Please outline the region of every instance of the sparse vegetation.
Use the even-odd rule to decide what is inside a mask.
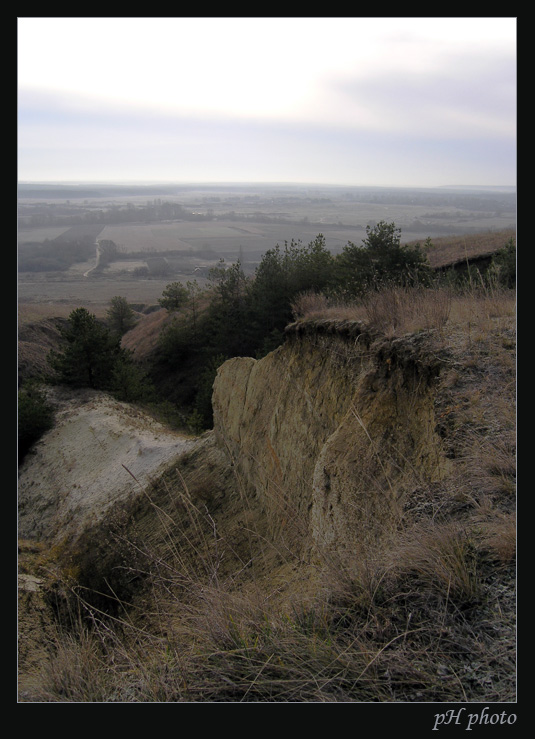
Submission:
[[[497,279],[500,285],[509,288],[514,288],[516,285],[516,246],[515,241],[512,237],[504,246],[503,248],[498,251],[493,260],[493,265],[497,273]]]

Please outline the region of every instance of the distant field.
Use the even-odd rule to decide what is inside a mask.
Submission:
[[[349,240],[359,244],[365,236],[365,224],[371,217],[363,218],[361,224],[341,226],[334,223],[307,222],[289,223],[254,223],[220,220],[211,222],[178,221],[167,223],[130,223],[103,226],[98,238],[114,241],[123,252],[155,252],[181,250],[210,250],[219,255],[237,255],[244,251],[257,255],[276,245],[295,239],[306,243],[312,240],[320,233],[324,233],[329,248],[335,252],[340,250]],[[480,231],[500,230],[511,226],[514,219],[507,215],[472,218],[461,221],[434,223],[422,227],[422,231],[416,232],[402,222],[408,220],[406,210],[403,220],[395,213],[391,213],[389,208],[381,207],[379,212],[373,213],[374,207],[367,206],[367,216],[375,215],[377,221],[382,219],[395,223],[402,230],[402,241],[424,240],[429,236],[433,238]],[[21,228],[17,237],[20,244],[56,239],[69,229],[62,227]]]
[[[18,234],[18,243],[20,244],[36,242],[42,242],[46,240],[54,240],[68,229],[68,227],[53,227],[41,226],[43,227],[31,228],[20,228]]]
[[[88,307],[96,313],[105,311],[112,297],[123,296],[133,303],[155,304],[169,282],[195,280],[205,285],[208,270],[223,258],[228,264],[240,259],[246,274],[252,274],[266,250],[293,240],[307,244],[321,232],[325,237],[327,248],[336,255],[349,242],[360,244],[366,236],[366,225],[386,221],[400,227],[402,242],[424,242],[429,236],[436,246],[428,255],[433,265],[498,248],[514,233],[515,219],[514,201],[499,193],[453,193],[446,191],[403,190],[399,192],[376,189],[285,187],[244,187],[178,188],[176,193],[121,193],[110,188],[102,188],[101,196],[82,201],[65,190],[65,198],[27,197],[20,200],[18,244],[66,241],[84,236],[112,241],[118,246],[120,258],[106,266],[102,272],[83,276],[96,265],[94,260],[73,264],[63,272],[27,272],[18,274],[18,293],[19,315],[28,317],[42,311],[47,315],[63,315],[78,306]],[[110,210],[135,207],[136,222],[109,225],[99,222],[68,226],[26,225],[50,218],[53,212],[58,219],[76,214],[79,219],[91,218],[96,211]],[[166,256],[170,273],[163,276],[153,270],[150,277],[139,277],[139,268],[156,255]],[[173,216],[176,220],[163,220],[158,208],[162,206],[162,200],[178,203],[184,215]]]
[[[207,283],[205,275],[195,271],[195,267],[203,264],[208,266],[217,264],[217,259],[210,260],[187,257],[182,260],[175,258],[169,260],[175,271],[168,277],[135,278],[132,273],[135,268],[146,264],[140,260],[121,260],[110,264],[103,273],[86,278],[82,275],[94,264],[89,262],[77,264],[64,273],[24,273],[19,275],[18,292],[19,321],[26,322],[52,316],[67,316],[75,307],[85,307],[98,315],[104,315],[113,296],[124,296],[132,303],[155,305],[170,281],[186,282],[195,278],[201,286]],[[479,254],[483,254],[501,248],[515,233],[514,229],[495,233],[485,233],[467,236],[441,237],[433,240],[433,247],[428,254],[431,265],[436,266]]]
[[[142,252],[177,250],[190,250],[192,246],[183,239],[188,237],[188,231],[183,227],[189,224],[173,223],[160,223],[154,224],[132,223],[106,226],[100,234],[100,238],[114,241],[120,250],[128,252]]]
[[[243,252],[252,254],[258,259],[268,249],[293,239],[299,239],[305,242],[311,241],[322,231],[322,227],[317,225],[289,224],[257,224],[237,223],[230,221],[202,222],[181,222],[150,224],[130,224],[106,226],[99,237],[114,241],[123,252],[151,252],[181,250],[210,251],[218,257],[236,259]],[[342,232],[323,226],[332,249],[341,248],[349,239],[362,238],[364,230],[348,229]]]
[[[85,279],[81,277],[77,279],[53,280],[48,279],[38,280],[28,280],[22,275],[18,288],[18,308],[19,322],[23,323],[53,316],[68,316],[76,307],[84,307],[99,316],[103,316],[109,307],[111,299],[116,296],[126,297],[129,302],[150,305],[156,305],[170,279],[135,280],[131,279],[119,280],[108,277]]]

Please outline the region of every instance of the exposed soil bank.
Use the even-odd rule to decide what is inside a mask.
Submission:
[[[55,388],[49,391],[51,400],[57,408],[55,427],[43,436],[21,467],[19,477],[19,536],[28,539],[62,539],[79,534],[88,526],[103,518],[108,508],[119,500],[138,492],[176,458],[191,448],[195,441],[168,429],[134,407],[114,400],[106,394],[94,391],[73,391]]]

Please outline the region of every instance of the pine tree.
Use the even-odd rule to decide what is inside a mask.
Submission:
[[[122,336],[134,326],[136,322],[135,316],[125,297],[115,296],[110,300],[110,307],[107,312],[108,325],[112,331],[120,336]]]
[[[161,306],[170,312],[177,311],[185,305],[188,299],[188,289],[179,282],[174,282],[167,285],[162,294],[162,296],[158,301]]]
[[[119,337],[113,335],[104,324],[98,321],[96,317],[84,308],[77,308],[70,314],[67,327],[62,331],[64,346],[63,350],[50,352],[48,359],[52,369],[56,372],[59,383],[75,387],[87,387],[95,389],[108,389],[111,383],[113,369],[121,353]]]

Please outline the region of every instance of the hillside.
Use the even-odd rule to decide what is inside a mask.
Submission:
[[[41,702],[386,702],[515,701],[515,606],[515,292],[485,290],[453,297],[439,318],[440,293],[408,296],[428,325],[397,321],[396,326],[314,308],[287,328],[284,344],[261,359],[233,358],[220,367],[213,390],[214,429],[193,440],[160,431],[163,440],[154,441],[151,419],[101,397],[65,399],[59,422],[41,440],[21,471],[20,699]],[[51,513],[37,522],[34,512],[40,507]]]
[[[467,262],[491,255],[503,247],[508,240],[516,237],[515,229],[506,229],[508,230],[454,237],[450,236],[432,238],[432,245],[427,254],[430,264],[434,269],[451,267],[462,262]]]

